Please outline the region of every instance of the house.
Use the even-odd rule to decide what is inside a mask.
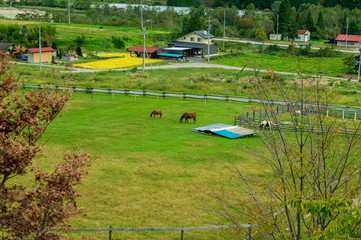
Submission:
[[[5,42],[0,42],[0,51],[6,51],[13,46],[13,43]]]
[[[299,37],[295,39],[295,41],[302,42],[308,42],[310,39],[310,32],[307,30],[298,30],[297,32],[298,36]]]
[[[195,31],[181,37],[175,40],[168,42],[167,43],[169,48],[173,47],[180,48],[185,48],[189,49],[189,56],[199,56],[204,57],[208,55],[208,37],[209,39],[209,47],[210,51],[209,55],[212,56],[217,55],[217,45],[211,40],[216,37],[204,30],[200,30],[202,31]]]
[[[28,48],[25,53],[27,54],[27,61],[31,63],[39,63],[40,61],[40,49],[38,48]],[[49,47],[43,47],[45,48],[41,48],[41,62],[51,62],[52,60],[53,55],[52,55],[55,50],[53,48]]]
[[[148,54],[144,57],[149,58],[157,58],[158,53],[160,52],[160,48],[152,47],[145,47],[145,52]],[[131,56],[133,51],[137,57],[143,57],[144,47],[142,46],[135,46],[127,50],[129,51]]]
[[[273,40],[281,40],[282,39],[282,35],[280,34],[270,34],[270,38],[268,39]]]
[[[346,46],[346,39],[347,41],[347,46],[352,47],[358,48],[360,44],[359,42],[361,41],[361,36],[357,35],[348,35],[340,34],[335,40],[337,44],[337,46]]]

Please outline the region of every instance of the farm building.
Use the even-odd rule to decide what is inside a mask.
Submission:
[[[280,34],[270,34],[270,38],[268,39],[273,40],[281,40],[282,39],[282,35]]]
[[[357,35],[348,35],[340,34],[335,40],[337,44],[337,46],[346,46],[346,39],[347,41],[347,46],[354,47],[359,47],[360,43],[359,43],[361,40],[361,36]]]
[[[189,56],[199,56],[203,57],[208,55],[208,36],[210,40],[210,55],[217,55],[217,45],[211,40],[216,37],[204,30],[201,31],[195,31],[170,42],[167,42],[169,48],[173,47],[180,48],[185,48],[189,49]]]
[[[299,37],[295,39],[295,41],[302,42],[308,42],[310,39],[310,35],[311,33],[307,30],[298,30],[297,32],[298,36]]]
[[[160,53],[160,48],[152,47],[145,47],[146,53],[147,53],[146,58],[157,58],[158,53]],[[133,51],[137,58],[138,57],[143,57],[144,46],[135,46],[127,50],[129,51],[131,56],[132,56],[132,52],[133,54]]]
[[[39,63],[40,61],[40,49],[38,48],[31,48],[27,49],[26,52],[25,52],[27,56],[27,61],[31,63]],[[41,62],[51,62],[52,60],[53,54],[55,51],[53,48],[49,47],[43,47],[45,48],[41,48]]]
[[[0,51],[6,51],[13,46],[13,43],[1,42],[0,43]]]
[[[192,49],[190,48],[185,48],[173,47],[171,48],[163,48],[161,53],[158,54],[159,58],[168,60],[183,61],[187,60],[186,58],[192,54]]]

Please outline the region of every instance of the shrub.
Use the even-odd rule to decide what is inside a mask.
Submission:
[[[121,40],[121,38],[116,36],[112,36],[112,42],[115,48],[120,49],[121,49],[125,48],[125,44],[123,40]]]
[[[343,54],[341,52],[337,51],[332,47],[330,46],[328,46],[324,48],[320,48],[315,54],[316,57],[339,57]]]

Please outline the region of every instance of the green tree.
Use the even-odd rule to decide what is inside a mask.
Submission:
[[[316,30],[315,27],[311,11],[310,9],[307,14],[306,21],[305,20],[305,25],[308,31],[312,32],[311,33],[315,31]]]
[[[266,42],[267,38],[268,40],[266,32],[264,27],[262,26],[261,28],[257,29],[257,31],[255,33],[256,38],[260,40],[264,43],[265,40]]]
[[[325,25],[323,15],[322,10],[321,10],[318,16],[317,22],[317,26],[320,30],[324,30],[325,29]]]
[[[280,32],[281,34],[285,34],[287,32],[288,26],[290,22],[292,17],[292,13],[291,6],[289,0],[282,0],[281,4],[280,2],[279,12],[277,13],[279,16],[279,26]]]
[[[349,29],[348,34],[353,35],[360,35],[360,32],[359,28],[355,19],[353,19],[350,24],[349,27]]]

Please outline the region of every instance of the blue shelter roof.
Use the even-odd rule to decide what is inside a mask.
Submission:
[[[161,56],[174,57],[182,57],[182,55],[174,54],[165,53],[161,53],[157,55]]]
[[[192,129],[192,131],[200,132],[213,133],[214,133],[221,136],[233,139],[251,135],[255,134],[255,131],[245,128],[237,126],[228,125],[220,123],[215,124],[202,127]]]

